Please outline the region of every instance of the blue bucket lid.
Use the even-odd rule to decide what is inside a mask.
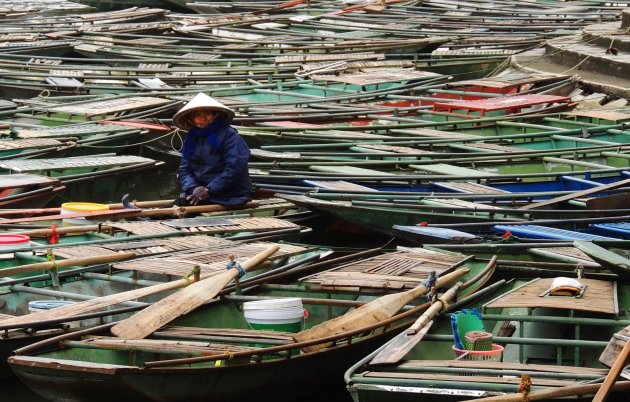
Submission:
[[[43,310],[48,309],[52,309],[68,305],[76,303],[72,301],[50,300],[42,300],[38,301],[31,301],[27,303],[29,308],[41,309]]]

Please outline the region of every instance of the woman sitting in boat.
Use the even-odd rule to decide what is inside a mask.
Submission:
[[[182,192],[179,203],[188,205],[209,204],[218,204],[232,206],[243,204],[251,200],[251,190],[248,166],[250,150],[235,128],[229,125],[235,114],[230,108],[200,92],[173,117],[173,124],[188,131],[182,150],[182,157],[178,172],[178,179]]]

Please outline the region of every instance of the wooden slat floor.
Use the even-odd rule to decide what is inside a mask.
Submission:
[[[180,229],[168,226],[168,221],[125,222],[118,222],[108,223],[108,225],[137,235],[143,235],[165,233],[176,231],[193,232],[208,234],[215,234],[241,232],[261,232],[282,229],[298,229],[300,226],[288,221],[275,218],[261,217],[254,217],[252,218],[226,218],[227,223],[215,225],[184,228]]]
[[[538,278],[531,281],[527,284],[512,291],[484,305],[484,309],[493,308],[531,308],[542,307],[569,310],[576,310],[594,312],[613,315],[618,313],[619,309],[617,304],[616,287],[614,282],[582,278],[578,280],[587,286],[581,297],[573,297],[543,296],[549,288],[554,278]]]
[[[69,169],[92,168],[99,168],[130,165],[154,161],[151,159],[132,155],[116,156],[104,156],[94,155],[96,156],[82,157],[54,158],[40,159],[16,160],[6,160],[0,162],[0,167],[11,171],[22,172],[55,171]]]
[[[200,268],[202,274],[214,272],[220,272],[225,270],[230,255],[234,256],[236,261],[242,262],[248,258],[253,256],[275,243],[252,243],[232,246],[218,247],[211,250],[204,251],[182,252],[159,256],[142,258],[113,264],[115,269],[130,270],[163,275],[182,276],[189,274],[195,265],[203,264]],[[271,259],[278,259],[304,253],[308,250],[302,247],[284,244],[281,244],[278,252],[271,256]]]
[[[4,140],[0,141],[0,150],[11,150],[30,149],[34,149],[52,147],[57,147],[63,145],[63,142],[53,139],[26,139]]]
[[[56,248],[54,253],[57,257],[61,257],[66,259],[105,255],[132,252],[139,256],[158,253],[172,252],[204,247],[210,248],[231,245],[231,241],[211,236],[203,235],[192,235],[190,236],[180,236],[169,238],[135,241],[132,238],[126,241],[101,245],[87,245],[71,246]]]
[[[302,278],[303,282],[319,285],[324,288],[339,290],[351,289],[356,290],[367,288],[398,290],[412,288],[418,285],[429,276],[431,271],[435,271],[439,275],[450,271],[456,266],[460,265],[467,257],[449,255],[427,250],[420,250],[416,252],[406,252],[400,251],[377,256],[367,259],[347,264],[337,268]]]

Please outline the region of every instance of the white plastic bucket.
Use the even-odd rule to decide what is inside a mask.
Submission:
[[[243,303],[244,317],[253,329],[257,329],[288,332],[299,332],[302,328],[304,317],[304,310],[301,298],[285,298],[281,299],[270,299]]]
[[[109,206],[105,204],[101,204],[84,202],[68,202],[61,205],[60,215],[74,214],[79,213],[88,213],[99,212],[109,210]],[[66,218],[62,220],[64,226],[81,225],[86,225],[94,223],[84,217],[79,217],[77,218]]]

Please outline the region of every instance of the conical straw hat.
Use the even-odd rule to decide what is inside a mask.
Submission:
[[[232,121],[236,113],[226,106],[214,99],[203,93],[199,93],[173,116],[173,124],[182,129],[188,130],[192,124],[188,114],[194,111],[207,109],[219,112],[223,115],[223,120],[226,122]]]

